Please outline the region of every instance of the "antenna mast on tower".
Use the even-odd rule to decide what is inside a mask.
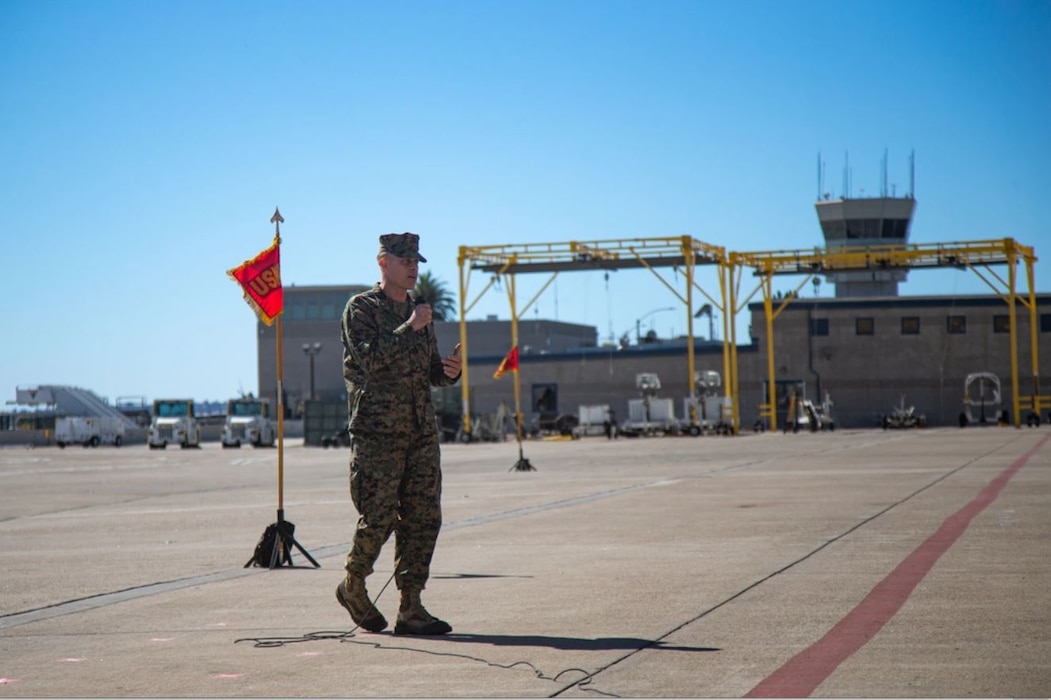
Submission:
[[[914,150],[910,152],[909,164],[910,162],[910,185],[909,198],[915,199],[915,152]]]
[[[888,185],[888,178],[887,167],[888,153],[886,147],[885,149],[881,163],[881,189],[880,196],[884,198],[887,197]]]

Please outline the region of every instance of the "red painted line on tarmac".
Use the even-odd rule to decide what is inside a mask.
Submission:
[[[886,577],[849,613],[817,642],[798,654],[748,692],[744,697],[807,698],[843,662],[872,639],[903,605],[919,582],[927,575],[941,555],[953,545],[975,517],[994,501],[1008,482],[1051,437],[1047,435],[1036,446],[1016,460],[984,488],[975,499],[944,521],[937,531],[917,548]]]

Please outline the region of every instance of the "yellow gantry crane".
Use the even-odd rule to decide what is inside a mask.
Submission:
[[[961,242],[758,252],[735,252],[685,236],[459,247],[458,257],[461,355],[463,363],[462,393],[464,433],[470,436],[469,351],[466,327],[467,314],[494,284],[505,279],[512,319],[512,348],[518,344],[518,318],[528,311],[561,272],[646,268],[652,272],[686,307],[688,337],[687,350],[691,407],[696,396],[693,320],[694,290],[699,291],[723,317],[724,419],[731,423],[734,434],[740,429],[739,378],[736,335],[736,317],[761,290],[766,322],[768,386],[767,403],[760,406],[760,416],[769,418],[771,429],[777,429],[773,322],[814,275],[837,272],[900,269],[958,268],[972,270],[1008,304],[1011,376],[1015,426],[1021,426],[1021,409],[1030,409],[1039,414],[1043,408],[1051,408],[1051,396],[1040,395],[1038,352],[1038,318],[1035,296],[1033,266],[1037,259],[1033,249],[1010,238]],[[1018,305],[1029,311],[1032,372],[1031,389],[1027,397],[1019,395],[1016,317]],[[550,275],[535,296],[519,307],[514,276],[527,273],[546,273]],[[771,279],[776,275],[803,275],[803,281],[774,308]],[[696,265],[717,265],[719,290],[717,299],[696,282]],[[469,303],[470,276],[476,271],[490,276],[487,284]],[[682,292],[659,273],[659,267],[683,271],[686,283]],[[760,283],[741,301],[741,283],[744,270],[751,269]],[[518,438],[523,434],[517,369],[514,389]],[[1027,294],[1017,294],[1017,264],[1025,263]],[[1006,280],[992,267],[1007,266]],[[696,426],[696,411],[691,408],[690,424]]]
[[[723,336],[724,376],[730,378],[729,326],[732,322],[731,314],[726,312],[726,252],[724,248],[699,241],[687,235],[666,237],[460,247],[458,258],[460,277],[460,337],[463,372],[461,387],[463,402],[463,429],[468,436],[471,431],[469,397],[469,349],[467,341],[466,317],[475,304],[497,281],[505,278],[511,313],[512,347],[518,345],[518,320],[561,273],[566,272],[644,268],[649,270],[686,306],[688,367],[691,404],[690,425],[696,425],[696,411],[693,407],[696,394],[693,323],[693,293],[696,288],[722,314],[724,329]],[[550,276],[533,298],[520,306],[516,298],[515,275],[527,273],[546,273]],[[719,299],[715,299],[696,282],[695,269],[696,265],[718,265]],[[475,271],[489,275],[489,282],[471,301],[467,302],[471,275]],[[657,269],[668,267],[684,271],[686,283],[682,291],[662,276]],[[520,386],[516,369],[514,390],[518,438],[522,437],[522,415],[520,407]],[[724,383],[726,396],[732,402],[736,396],[736,388],[728,379]]]
[[[1035,297],[1033,268],[1036,258],[1032,247],[1020,244],[1011,238],[950,243],[908,244],[889,246],[759,252],[732,252],[728,253],[729,305],[735,317],[758,291],[762,291],[766,325],[768,386],[767,403],[760,405],[760,416],[770,418],[771,429],[777,430],[773,321],[796,296],[800,288],[815,275],[833,272],[900,269],[953,268],[972,270],[1008,304],[1011,375],[1015,427],[1021,426],[1021,409],[1030,409],[1039,414],[1042,408],[1051,406],[1051,396],[1040,396],[1038,352],[1038,317]],[[1017,355],[1016,313],[1019,304],[1029,311],[1029,319],[1032,371],[1031,389],[1027,397],[1020,396]],[[772,278],[776,275],[804,275],[803,281],[774,308],[772,294]],[[742,273],[750,268],[759,279],[759,284],[742,302],[738,303]],[[1026,265],[1027,295],[1017,294],[1017,267],[1020,262]],[[736,333],[733,329],[729,351],[735,356],[730,366],[736,368]],[[1007,266],[1007,279],[993,271],[992,266]],[[735,414],[735,427],[739,426],[739,416]]]

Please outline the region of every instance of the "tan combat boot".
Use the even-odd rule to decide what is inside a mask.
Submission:
[[[431,615],[422,605],[419,590],[402,590],[401,595],[401,602],[394,632],[397,635],[443,635],[452,631],[451,625]]]
[[[387,620],[375,607],[368,595],[363,578],[353,576],[348,573],[344,580],[337,586],[336,593],[337,600],[349,613],[355,623],[360,627],[370,632],[380,632],[388,626]]]

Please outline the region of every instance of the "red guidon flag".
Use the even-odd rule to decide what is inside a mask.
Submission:
[[[499,379],[505,372],[510,371],[517,370],[519,366],[518,357],[518,350],[517,345],[512,347],[503,359],[493,375],[493,379]]]
[[[242,286],[245,300],[257,314],[262,322],[269,326],[283,310],[283,289],[280,276],[280,254],[279,239],[275,239],[274,243],[254,258],[246,261],[236,268],[227,271],[228,275]]]

